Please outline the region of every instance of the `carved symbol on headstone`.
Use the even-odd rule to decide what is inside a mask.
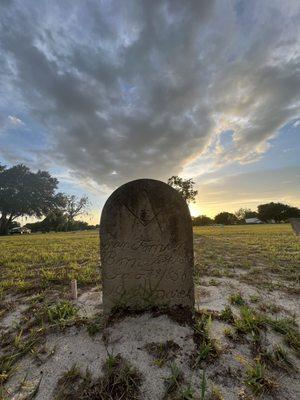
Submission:
[[[147,193],[144,189],[141,193],[141,200],[137,207],[133,209],[133,208],[125,204],[123,204],[131,213],[143,226],[147,226],[150,223],[158,216],[161,211],[162,210],[158,210],[155,214],[152,208],[152,206]]]

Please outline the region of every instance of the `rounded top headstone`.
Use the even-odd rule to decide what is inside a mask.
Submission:
[[[139,179],[125,184],[120,187],[109,197],[102,211],[100,227],[100,239],[104,312],[109,313],[114,308],[142,309],[154,306],[174,307],[179,306],[192,308],[194,304],[193,271],[193,242],[191,218],[187,204],[180,194],[174,189],[163,182],[151,179]]]

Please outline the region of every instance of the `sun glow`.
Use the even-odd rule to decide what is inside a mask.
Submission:
[[[202,209],[201,209],[199,204],[195,203],[192,203],[188,205],[189,207],[190,212],[192,217],[198,216],[202,214]]]

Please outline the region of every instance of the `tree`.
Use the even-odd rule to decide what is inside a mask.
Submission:
[[[258,213],[259,217],[262,221],[267,222],[274,220],[276,222],[286,221],[290,218],[295,217],[300,217],[300,211],[298,208],[287,205],[282,203],[277,203],[272,202],[264,204],[258,206]]]
[[[69,225],[69,229],[73,231],[81,230],[85,230],[89,229],[89,224],[87,222],[83,221],[82,221],[73,220],[70,227]]]
[[[71,196],[65,196],[65,206],[64,208],[68,222],[68,224],[71,224],[74,220],[75,217],[84,213],[85,213],[87,208],[89,204],[89,201],[87,196],[82,196],[84,197],[79,198],[74,195],[69,195]]]
[[[31,172],[29,168],[22,164],[8,168],[1,166],[0,171],[0,234],[7,234],[10,224],[17,218],[25,215],[39,217],[46,214],[55,207],[63,206],[64,198],[61,193],[55,193],[58,184],[58,180],[50,175],[47,171],[38,170],[36,173]]]
[[[221,212],[215,216],[215,222],[219,224],[228,225],[236,224],[238,221],[237,217],[233,214],[228,212]]]
[[[86,209],[89,203],[88,197],[84,196],[79,198],[74,195],[63,195],[63,199],[61,207],[58,209],[53,210],[49,212],[44,220],[38,223],[32,228],[35,230],[40,230],[48,232],[51,231],[65,231],[74,230],[87,229],[88,225],[86,222],[80,221],[75,221],[75,217],[82,214],[86,212]]]
[[[284,221],[286,221],[290,218],[300,218],[300,209],[296,207],[288,206],[287,207],[283,215]]]
[[[53,231],[58,232],[70,230],[72,231],[92,229],[96,229],[97,227],[89,225],[87,222],[83,221],[72,220],[69,224],[67,217],[62,210],[56,209],[48,214],[44,220],[38,222],[32,223],[28,223],[24,226],[31,229],[32,232],[39,232],[37,231],[48,232]]]
[[[212,225],[214,223],[213,219],[210,218],[204,215],[199,215],[201,216],[193,217],[192,220],[193,226],[203,226]]]
[[[250,218],[254,218],[258,217],[258,213],[249,209],[245,208],[241,208],[235,212],[235,216],[242,222],[244,222],[245,219]]]
[[[67,223],[67,219],[62,210],[61,210],[57,208],[49,212],[44,220],[33,223],[28,223],[27,222],[26,227],[30,228],[32,232],[43,231],[43,232],[58,231],[65,231],[66,229]]]
[[[45,232],[56,231],[60,231],[79,230],[86,229],[89,227],[88,223],[81,221],[75,221],[74,218],[79,215],[85,212],[85,210],[88,204],[88,198],[86,197],[78,198],[73,195],[71,196],[63,195],[63,200],[60,208],[53,209],[47,214],[44,220],[38,222],[25,224],[25,225],[33,231],[31,232],[41,231]]]
[[[66,230],[67,221],[67,217],[64,215],[63,211],[59,209],[56,209],[49,212],[44,220],[40,222],[42,230],[47,232],[54,231],[62,231]]]
[[[199,191],[195,190],[194,191],[194,186],[195,182],[191,179],[185,180],[181,178],[178,176],[172,176],[172,177],[168,179],[167,183],[172,187],[179,192],[186,201],[187,203],[190,202],[195,202],[195,198]]]

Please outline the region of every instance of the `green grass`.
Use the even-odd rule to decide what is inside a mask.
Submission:
[[[99,314],[101,313],[97,314],[93,317],[93,318],[89,320],[86,326],[88,332],[90,336],[93,336],[103,331],[104,325],[104,321],[103,314]]]
[[[3,340],[2,346],[3,352],[0,356],[0,386],[8,380],[14,371],[16,363],[24,356],[29,353],[39,358],[38,348],[43,342],[47,333],[56,329],[62,329],[66,327],[80,322],[81,320],[78,316],[78,310],[73,304],[68,301],[60,301],[56,303],[43,303],[44,297],[37,295],[32,298],[31,306],[23,316],[20,324],[16,326],[15,330],[6,335],[5,341]]]
[[[0,266],[1,270],[0,283],[0,297],[6,294],[18,294],[35,292],[38,290],[44,290],[50,287],[60,290],[65,287],[69,287],[70,281],[73,278],[77,279],[79,287],[83,287],[100,283],[100,277],[98,268],[99,264],[99,237],[96,231],[78,232],[23,235],[5,236],[0,237]]]
[[[276,344],[270,350],[266,350],[262,352],[261,351],[260,357],[266,364],[272,368],[276,368],[286,370],[288,371],[295,368],[294,364],[288,353],[282,345]]]
[[[196,281],[207,275],[211,276],[210,285],[219,284],[212,276],[234,276],[237,269],[242,269],[246,272],[243,277],[245,282],[264,287],[268,290],[278,288],[297,293],[299,289],[300,277],[299,273],[300,259],[300,240],[293,233],[289,224],[275,225],[212,227],[198,227],[194,229],[195,237],[201,236],[201,243],[195,246]],[[101,278],[99,272],[99,236],[98,231],[37,234],[22,236],[7,236],[0,237],[0,295],[30,293],[56,287],[61,290],[69,287],[71,278],[76,278],[80,288],[101,283]],[[271,277],[266,272],[272,273]]]
[[[179,389],[184,380],[183,374],[179,367],[174,363],[172,363],[171,366],[171,372],[170,376],[166,378],[164,382],[166,387],[166,393],[164,397],[164,399],[166,399],[172,394]]]
[[[14,371],[15,364],[25,355],[32,351],[36,345],[40,343],[41,339],[40,332],[33,331],[27,336],[23,335],[23,331],[21,330],[13,336],[12,339],[9,350],[9,352],[5,352],[0,358],[0,386],[6,382],[10,377]]]
[[[274,380],[268,373],[264,364],[260,363],[259,361],[255,361],[254,363],[247,366],[246,373],[246,378],[245,383],[252,391],[255,395],[259,395],[268,394],[274,391],[278,386]]]
[[[176,355],[180,349],[180,346],[173,341],[171,340],[167,340],[166,342],[160,343],[154,343],[154,342],[146,344],[145,348],[148,353],[153,356],[155,360],[154,364],[160,367],[164,366],[166,363],[176,358]]]
[[[297,325],[294,318],[288,318],[274,319],[268,318],[267,321],[269,325],[274,331],[279,333],[283,335],[284,337],[284,341],[288,346],[294,350],[295,350],[296,354],[300,357],[300,334],[298,328],[297,330]]]
[[[48,319],[51,324],[58,324],[63,326],[73,320],[74,320],[78,313],[78,309],[72,304],[68,301],[62,301],[60,302],[52,305],[48,307],[47,311],[47,315]]]
[[[236,329],[238,333],[247,334],[252,334],[252,336],[255,336],[259,334],[260,330],[260,329],[265,328],[266,324],[266,322],[265,317],[258,313],[254,310],[253,309],[246,306],[242,306],[240,310],[240,318],[235,319],[234,324]]]
[[[78,383],[82,378],[82,376],[81,372],[75,363],[71,368],[70,370],[66,371],[60,379],[58,383],[58,385],[55,392],[55,400],[59,400],[70,399],[73,394],[74,386],[77,387]]]
[[[196,393],[191,384],[191,382],[186,383],[183,373],[179,367],[173,362],[170,366],[170,375],[166,378],[164,382],[166,387],[164,396],[163,400],[206,400],[207,384],[205,370],[202,370],[200,377],[200,384],[199,393]],[[211,400],[222,400],[222,398],[211,398]]]
[[[225,322],[231,323],[234,322],[234,318],[232,310],[230,307],[231,306],[227,306],[221,311],[220,315],[220,319]]]
[[[196,351],[191,356],[191,367],[195,369],[197,368],[201,368],[204,361],[210,361],[218,357],[221,351],[216,340],[211,338],[210,330],[211,328],[211,315],[202,314],[198,319],[197,317],[194,326],[194,340],[196,344]]]
[[[241,306],[246,305],[246,301],[245,301],[240,293],[234,293],[229,296],[229,300],[232,305]]]
[[[196,279],[201,280],[204,275],[221,277],[224,276],[234,276],[240,273],[239,269],[244,271],[243,278],[244,282],[252,284],[270,290],[278,288],[293,293],[300,293],[300,240],[293,232],[289,224],[271,224],[269,225],[247,226],[200,227],[194,228],[195,237],[201,236],[201,242],[195,248]]]

